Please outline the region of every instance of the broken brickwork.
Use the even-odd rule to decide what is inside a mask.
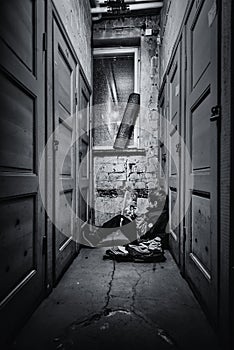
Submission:
[[[115,215],[120,214],[123,208],[124,196],[127,189],[128,194],[125,207],[132,204],[138,207],[139,210],[143,212],[148,204],[148,191],[154,189],[158,189],[159,184],[157,179],[158,165],[155,157],[150,159],[143,155],[131,156],[117,156],[95,157],[94,167],[95,177],[95,225],[101,225]]]

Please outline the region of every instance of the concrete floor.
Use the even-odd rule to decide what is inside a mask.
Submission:
[[[105,249],[100,249],[83,249],[52,293],[40,306],[20,333],[13,346],[13,350],[72,349],[103,349],[143,349],[148,350],[155,349],[217,349],[217,341],[205,317],[187,284],[180,274],[170,254],[166,252],[166,263],[118,263],[108,260],[101,260]]]

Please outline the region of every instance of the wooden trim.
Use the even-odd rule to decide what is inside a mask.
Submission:
[[[233,333],[234,325],[234,237],[230,230],[230,250],[231,254],[230,259],[230,266],[231,270],[230,275],[230,287],[231,285],[230,292],[231,297],[230,314],[231,312],[230,318],[231,346],[231,348],[234,348],[234,331]],[[231,141],[231,171],[230,175],[231,181],[231,187],[230,191],[231,195],[230,212],[230,219],[231,217],[230,227],[233,227],[234,223],[234,165],[234,122],[232,117],[231,122],[231,136],[232,134]],[[231,71],[230,78],[232,83],[231,90],[231,116],[233,116],[234,112],[234,54],[234,5],[232,1],[231,16],[231,24],[232,22],[231,29]]]
[[[127,149],[123,150],[113,149],[97,149],[93,148],[93,156],[99,157],[112,156],[131,156],[129,155],[138,156],[136,155],[145,156],[146,154],[146,150],[144,149]]]
[[[53,76],[52,69],[53,55],[52,53],[53,33],[52,29],[53,21],[51,0],[46,0],[45,27],[45,31],[47,34],[46,66],[46,73],[45,82],[46,86],[45,91],[46,117],[45,129],[46,143],[53,132]],[[53,285],[53,230],[54,232],[53,223],[46,212],[46,234],[47,240],[46,263],[46,290],[47,294],[52,291]],[[52,212],[53,204],[53,197],[54,193],[53,188],[53,170],[54,166],[53,153],[53,149],[47,149],[45,169],[46,176],[45,193],[47,193],[46,204],[50,212]]]
[[[234,336],[233,332],[234,320],[234,271],[232,267],[234,264],[234,241],[232,232],[233,230],[233,199],[234,181],[233,174],[234,170],[233,147],[234,142],[233,137],[233,113],[234,109],[233,96],[233,55],[234,44],[233,40],[234,28],[233,20],[234,14],[234,6],[232,1],[226,0],[219,0],[220,22],[220,27],[219,27],[221,43],[220,50],[220,58],[221,62],[220,73],[220,94],[222,110],[220,133],[220,161],[219,165],[220,171],[220,262],[220,275],[219,286],[220,290],[219,311],[219,322],[220,320],[219,334],[224,349],[234,348]]]

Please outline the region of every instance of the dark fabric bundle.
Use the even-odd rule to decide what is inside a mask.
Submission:
[[[129,97],[127,105],[124,114],[123,118],[118,131],[114,145],[114,149],[123,149],[127,147],[132,135],[137,117],[139,112],[140,106],[140,94],[134,93],[132,93]]]

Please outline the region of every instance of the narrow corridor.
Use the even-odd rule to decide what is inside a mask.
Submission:
[[[82,249],[80,253],[55,289],[41,305],[33,315],[20,334],[13,346],[14,350],[25,349],[94,349],[129,349],[132,345],[134,349],[201,349],[209,348],[216,349],[216,339],[205,317],[186,282],[181,275],[169,252],[166,252],[166,263],[116,263],[112,261],[102,259],[105,249],[100,249]]]
[[[232,194],[234,190],[234,105],[233,101],[234,61],[234,0],[0,0],[0,259],[0,350],[65,350],[102,349],[134,350],[143,349],[216,350],[219,343],[222,350],[234,349],[234,209]]]

